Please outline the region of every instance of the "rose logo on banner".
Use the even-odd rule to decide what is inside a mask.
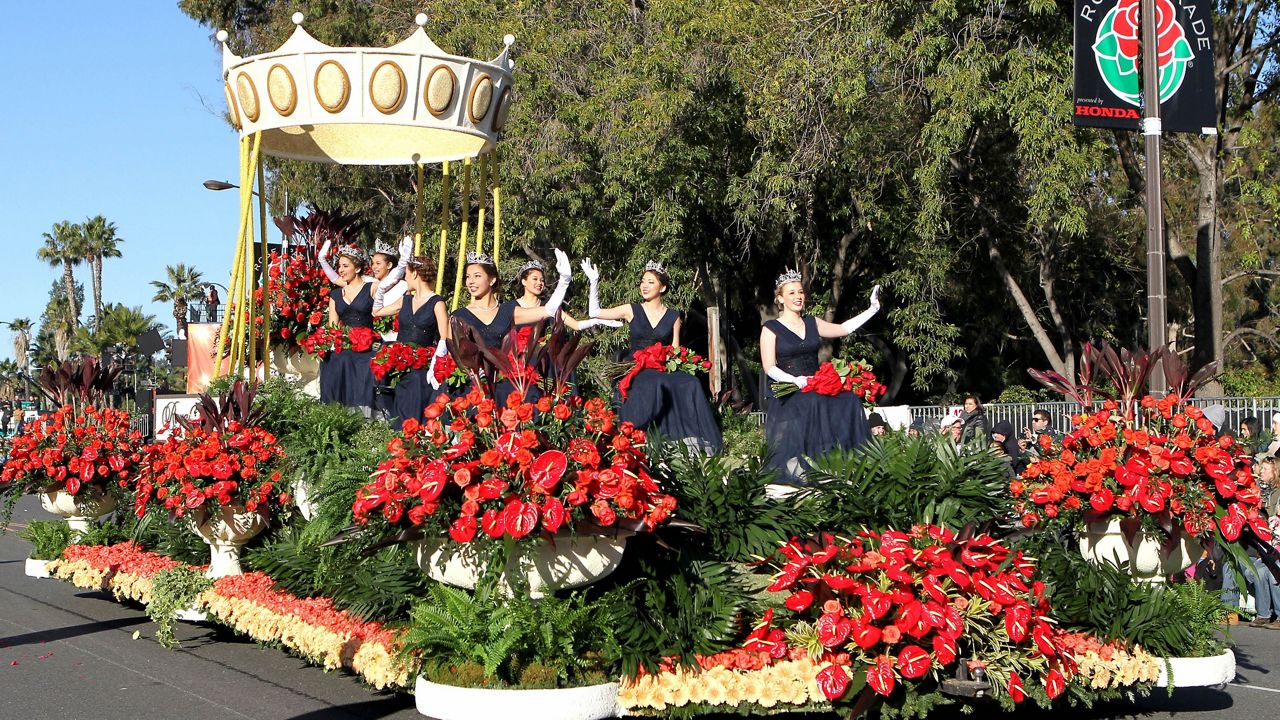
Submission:
[[[1104,16],[1099,24],[1096,39],[1093,45],[1094,58],[1100,73],[1108,88],[1119,98],[1135,106],[1140,106],[1139,74],[1140,0],[1122,0]],[[1183,27],[1178,21],[1172,0],[1157,0],[1156,6],[1160,101],[1165,102],[1177,92],[1186,76],[1187,65],[1194,57]]]

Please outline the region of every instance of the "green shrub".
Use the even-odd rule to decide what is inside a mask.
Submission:
[[[29,557],[33,559],[49,561],[59,559],[65,549],[72,541],[72,532],[67,524],[63,521],[33,521],[16,534],[31,543],[32,547]]]
[[[157,624],[156,639],[163,647],[173,648],[179,645],[173,634],[177,612],[193,607],[197,597],[212,586],[212,581],[199,571],[190,567],[181,565],[157,572],[153,579],[151,601],[146,608],[147,615]]]

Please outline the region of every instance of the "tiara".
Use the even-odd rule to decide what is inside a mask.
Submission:
[[[517,278],[528,271],[533,270],[545,271],[545,267],[539,260],[529,260],[519,267],[516,273]]]
[[[398,247],[393,246],[379,239],[375,241],[374,253],[387,255],[393,257],[398,257],[399,253]]]
[[[657,261],[651,260],[645,263],[644,270],[646,272],[653,272],[665,275],[667,274],[663,265]]]
[[[364,252],[354,245],[345,245],[339,247],[335,254],[339,256],[346,256],[358,261],[362,265],[367,263],[368,259]]]
[[[797,270],[788,270],[776,278],[775,288],[781,287],[784,284],[792,282],[802,282],[803,279],[801,273]]]
[[[469,251],[466,255],[466,264],[477,264],[484,265],[496,268],[496,263],[490,256],[482,252],[476,251]]]

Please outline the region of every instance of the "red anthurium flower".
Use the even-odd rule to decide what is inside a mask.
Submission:
[[[813,595],[810,591],[804,590],[800,590],[788,597],[785,603],[786,607],[794,612],[801,612],[810,606],[813,601]]]
[[[1047,674],[1045,680],[1046,693],[1051,700],[1060,696],[1065,689],[1065,679],[1063,675],[1057,668],[1053,668]]]
[[[906,645],[897,655],[897,664],[902,677],[912,679],[923,677],[929,670],[932,661],[928,652],[916,645]]]
[[[837,665],[829,665],[817,673],[816,680],[820,689],[828,700],[836,700],[843,696],[848,687],[850,679],[845,668]]]
[[[1016,672],[1011,672],[1007,688],[1008,693],[1015,703],[1019,703],[1025,699],[1025,692],[1021,680]]]
[[[866,673],[868,685],[878,694],[886,696],[891,694],[895,685],[894,660],[891,656],[881,655],[867,667]]]
[[[481,526],[484,532],[489,536],[495,538],[501,537],[505,531],[502,515],[495,509],[489,509],[484,511],[481,517]]]
[[[565,508],[562,502],[558,498],[551,497],[546,500],[542,508],[542,528],[548,532],[554,533],[558,531],[563,524],[565,519]]]
[[[871,648],[880,642],[882,634],[881,630],[876,626],[857,620],[851,625],[851,636],[854,642],[862,649],[867,650]]]
[[[935,660],[942,666],[950,665],[956,658],[958,654],[958,646],[955,640],[941,635],[935,635],[932,640],[933,651]]]
[[[528,470],[530,478],[536,486],[547,492],[553,492],[564,476],[568,466],[568,459],[566,454],[559,450],[550,450],[538,455]]]
[[[524,537],[538,527],[540,512],[539,506],[531,502],[516,500],[505,507],[502,513],[502,524],[508,534],[515,538]]]

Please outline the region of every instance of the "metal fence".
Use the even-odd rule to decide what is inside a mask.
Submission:
[[[1062,433],[1070,430],[1069,415],[1080,412],[1082,407],[1075,402],[1061,401],[1040,403],[992,403],[983,405],[992,424],[1001,420],[1009,420],[1017,433],[1031,425],[1031,416],[1037,410],[1043,410],[1049,413],[1051,430]],[[1280,397],[1199,397],[1193,399],[1193,403],[1202,409],[1217,405],[1223,406],[1226,411],[1225,429],[1237,430],[1244,419],[1251,417],[1258,419],[1261,431],[1269,431],[1272,415],[1280,412]],[[937,426],[943,416],[951,413],[953,406],[910,406],[911,420],[922,419],[926,428]]]

